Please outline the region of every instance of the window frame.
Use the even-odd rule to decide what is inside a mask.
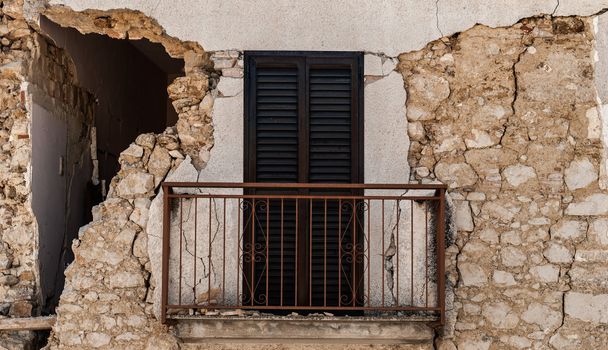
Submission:
[[[299,183],[308,183],[309,164],[307,156],[308,152],[309,93],[307,88],[308,72],[311,67],[317,67],[343,65],[351,66],[353,84],[351,92],[352,100],[351,108],[353,112],[351,135],[352,162],[351,167],[352,183],[364,183],[364,177],[364,53],[357,51],[244,51],[244,127],[243,154],[244,182],[255,182],[256,167],[255,118],[256,114],[255,93],[255,74],[257,64],[269,64],[276,66],[291,64],[295,63],[301,68],[298,83],[303,92],[298,97],[299,140],[298,151]]]

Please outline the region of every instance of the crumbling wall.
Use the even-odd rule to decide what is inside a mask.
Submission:
[[[607,340],[606,319],[608,291],[602,274],[606,267],[606,220],[608,196],[598,185],[598,172],[603,152],[594,81],[594,37],[592,19],[576,17],[524,19],[514,26],[494,29],[479,25],[465,32],[430,43],[424,50],[400,55],[399,69],[403,74],[408,95],[407,113],[411,143],[409,161],[417,181],[440,181],[447,184],[455,205],[456,243],[448,248],[447,267],[451,284],[455,286],[455,299],[450,314],[451,323],[444,329],[440,349],[453,349],[455,344],[461,349],[522,348],[590,349],[604,347]]]
[[[28,131],[28,117],[22,85],[25,80],[23,65],[33,44],[31,33],[21,14],[21,7],[17,4],[4,1],[0,10],[1,21],[0,26],[0,41],[2,48],[0,55],[0,143],[1,147],[0,160],[0,312],[1,316],[30,316],[35,301],[36,279],[35,253],[36,245],[36,224],[29,205],[30,198],[28,171],[31,147]],[[19,334],[0,334],[0,343],[17,346],[31,340],[32,334],[24,332]]]
[[[175,342],[153,316],[153,296],[157,281],[150,278],[151,263],[148,257],[146,228],[151,200],[166,176],[186,167],[193,169],[203,167],[213,144],[211,117],[212,98],[208,92],[215,79],[209,77],[210,62],[199,44],[181,42],[166,35],[156,23],[139,12],[124,10],[106,12],[96,11],[72,12],[65,8],[52,7],[44,13],[48,18],[61,25],[72,26],[84,33],[94,32],[122,39],[144,38],[162,44],[171,56],[185,59],[186,76],[177,78],[167,89],[179,117],[177,125],[158,135],[142,134],[119,157],[121,169],[111,183],[107,199],[94,209],[92,222],[81,229],[78,240],[74,241],[75,260],[66,271],[66,285],[57,311],[58,319],[50,341],[50,348],[148,348],[152,349],[173,347]]]
[[[2,95],[0,99],[0,142],[2,149],[0,160],[0,210],[1,214],[0,229],[0,317],[25,317],[40,314],[44,302],[40,293],[40,264],[38,260],[39,237],[37,221],[32,211],[32,169],[31,165],[32,147],[31,133],[33,102],[34,97],[47,108],[63,116],[70,115],[80,128],[92,119],[90,105],[93,101],[88,94],[73,85],[73,67],[64,52],[31,29],[23,15],[22,1],[1,1],[0,6],[0,33],[2,49],[0,56],[0,73],[2,85]],[[0,344],[19,347],[32,343],[31,332],[0,333]],[[87,148],[88,133],[85,129],[83,138],[65,140],[70,146],[78,144]],[[68,158],[66,164],[70,165],[77,160]],[[65,169],[68,176],[73,169]]]

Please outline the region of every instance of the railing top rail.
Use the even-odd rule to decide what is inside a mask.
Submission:
[[[447,185],[443,184],[355,184],[319,183],[247,183],[225,182],[163,182],[162,187],[183,188],[245,188],[298,189],[323,189],[327,188],[336,189],[367,189],[390,190],[423,190],[427,189],[432,190],[443,189],[447,189]]]

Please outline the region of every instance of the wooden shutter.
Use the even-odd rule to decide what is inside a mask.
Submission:
[[[350,67],[338,68],[310,68],[308,85],[309,91],[309,183],[353,183],[352,155],[352,130],[353,126],[352,107],[353,100],[352,91],[352,71]]]
[[[255,84],[256,97],[255,116],[255,134],[256,159],[255,182],[298,182],[298,120],[298,97],[300,93],[298,89],[298,67],[296,66],[278,68],[261,66],[256,69]]]
[[[356,95],[357,87],[357,66],[350,60],[317,58],[308,61],[308,87],[309,163],[308,178],[310,183],[359,183],[359,175],[354,167],[358,162],[357,152],[358,130],[358,121],[354,113],[358,108]],[[341,209],[336,201],[313,201],[311,222],[313,227],[310,233],[312,248],[309,252],[310,258],[309,265],[312,283],[309,299],[313,306],[335,306],[352,302],[352,264],[348,263],[347,254],[342,254],[342,261],[340,265],[340,246],[349,247],[352,243],[352,236],[355,232],[352,217],[352,207],[344,202]],[[315,190],[312,194],[327,195],[357,195],[357,191]]]
[[[362,181],[362,136],[362,56],[358,53],[287,53],[247,52],[245,56],[246,80],[245,104],[246,108],[245,182],[357,183]],[[261,219],[254,238],[258,246],[265,246],[267,238],[269,245],[268,263],[269,283],[266,291],[266,264],[255,264],[253,282],[257,286],[254,298],[254,304],[264,304],[267,297],[270,305],[287,305],[336,306],[343,295],[338,295],[338,280],[342,280],[342,294],[349,294],[349,278],[352,272],[348,263],[338,272],[338,203],[328,203],[326,212],[323,201],[313,201],[311,210],[310,202],[299,201],[299,227],[296,227],[296,201],[283,201],[283,281],[281,285],[281,235],[279,230],[281,219],[281,201],[270,200],[269,207],[256,207],[256,217]],[[352,210],[345,205],[342,212],[343,245],[352,242]],[[358,194],[353,191],[301,190],[298,194]],[[296,238],[298,242],[298,265],[295,260]],[[273,191],[259,191],[255,194],[269,194]]]
[[[300,181],[300,163],[302,145],[300,124],[304,106],[304,60],[298,57],[283,57],[279,60],[273,57],[263,56],[257,57],[247,56],[246,61],[247,72],[245,101],[246,109],[245,131],[247,136],[245,148],[245,182],[254,182],[294,183]],[[294,305],[297,297],[296,284],[296,204],[294,200],[273,200],[266,202],[262,200],[251,204],[255,206],[254,244],[259,247],[258,251],[268,263],[268,290],[266,290],[266,263],[244,264],[244,275],[243,288],[245,292],[244,303],[256,305]],[[279,194],[285,191],[260,190],[254,191],[249,190],[250,194]],[[246,230],[245,241],[249,242],[251,238],[251,230]],[[251,218],[251,211],[246,211],[245,216]],[[253,295],[247,292],[255,288]],[[265,254],[267,241],[269,250]],[[283,225],[281,234],[281,220]]]

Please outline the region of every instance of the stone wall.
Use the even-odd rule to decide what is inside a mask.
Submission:
[[[121,169],[111,183],[107,199],[94,209],[92,222],[81,229],[78,240],[73,241],[75,260],[66,271],[66,284],[57,313],[58,318],[48,348],[80,349],[85,348],[173,348],[176,342],[154,317],[153,296],[158,281],[150,278],[151,266],[147,251],[148,237],[145,233],[151,201],[165,177],[189,168],[197,172],[209,158],[209,150],[213,144],[211,116],[212,98],[207,91],[216,84],[208,69],[211,65],[201,47],[192,43],[184,43],[165,35],[155,22],[137,12],[124,10],[111,12],[89,11],[75,14],[64,8],[51,8],[44,13],[56,23],[75,27],[84,32],[95,32],[117,38],[143,38],[163,44],[171,56],[185,59],[186,76],[177,78],[168,88],[169,96],[179,116],[176,126],[168,128],[161,134],[142,134],[119,157]]]
[[[416,181],[440,181],[449,185],[449,192],[455,203],[456,242],[448,250],[449,281],[455,286],[455,298],[448,327],[444,329],[440,349],[460,349],[527,348],[579,349],[602,348],[607,340],[608,289],[605,283],[608,194],[598,186],[598,172],[603,153],[594,82],[594,33],[591,19],[574,17],[524,19],[513,27],[493,29],[479,25],[465,32],[430,43],[424,50],[400,55],[399,69],[403,74],[408,94],[407,113],[412,144],[408,155]]]
[[[84,126],[82,138],[65,140],[73,147],[88,148],[88,132],[86,128],[92,120],[91,107],[92,97],[74,85],[73,65],[63,50],[58,49],[49,40],[33,31],[22,14],[22,1],[2,1],[0,8],[0,41],[2,48],[0,55],[0,73],[2,88],[0,100],[0,142],[2,149],[0,160],[0,270],[0,317],[25,317],[40,314],[44,303],[40,290],[41,278],[38,256],[39,240],[38,224],[32,210],[32,170],[31,166],[32,148],[31,132],[33,96],[48,109],[64,116],[68,115],[79,127]],[[0,343],[9,346],[21,347],[31,343],[33,335],[29,332],[0,334]],[[67,164],[71,165],[74,159],[67,159]],[[66,176],[70,176],[71,170],[67,169]]]
[[[0,313],[2,317],[11,316],[29,316],[36,301],[36,268],[35,264],[36,234],[36,224],[29,206],[30,198],[28,171],[30,155],[30,143],[28,131],[29,120],[22,84],[25,80],[23,62],[28,56],[28,51],[34,46],[28,26],[21,15],[21,7],[17,4],[3,1],[0,10],[1,21],[0,26],[0,41],[2,48],[0,55],[0,143],[1,147],[0,160],[0,298]],[[18,346],[32,340],[32,334],[25,332],[19,333],[0,334],[0,342],[9,346]]]

